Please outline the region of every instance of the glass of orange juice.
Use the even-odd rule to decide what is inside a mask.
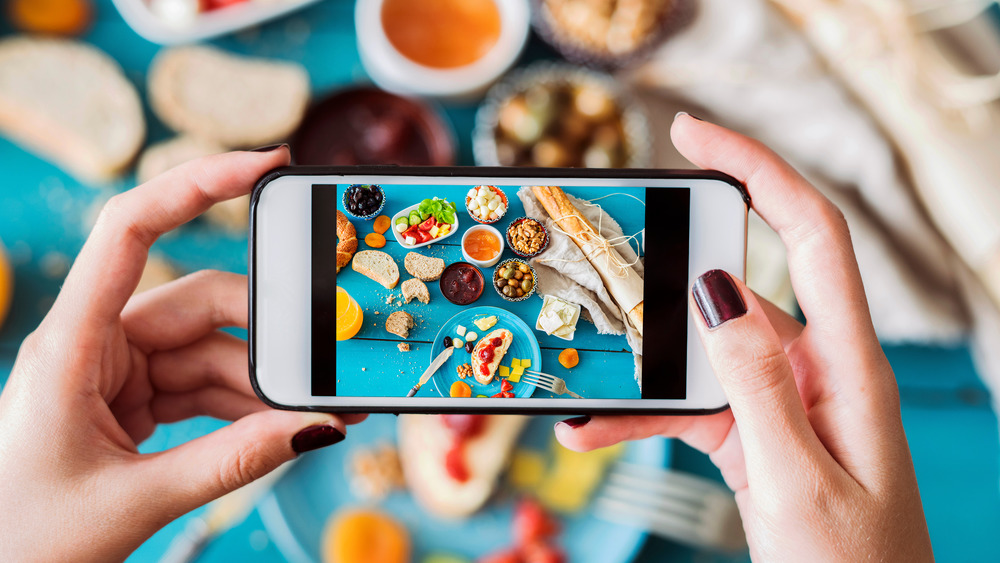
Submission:
[[[337,340],[346,340],[355,336],[363,325],[363,311],[358,303],[342,288],[337,285],[337,318],[336,322]]]

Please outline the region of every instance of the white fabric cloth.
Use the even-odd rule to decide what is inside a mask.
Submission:
[[[981,286],[930,223],[897,159],[893,147],[866,112],[828,72],[802,36],[780,14],[763,0],[702,0],[698,17],[687,30],[673,38],[642,68],[622,77],[684,101],[679,107],[761,140],[788,160],[843,210],[849,223],[876,330],[885,343],[953,343],[971,335],[978,370],[985,381],[994,386],[1000,382],[1000,314]],[[759,264],[767,296],[783,301],[775,268],[780,268],[783,252],[776,237],[757,237],[752,223],[748,269],[750,287],[755,287],[755,262]],[[669,120],[654,115],[654,133],[658,139],[669,139]]]
[[[541,220],[548,231],[550,240],[548,248],[538,256],[529,260],[537,275],[537,284],[539,295],[551,295],[582,306],[585,312],[585,318],[594,323],[599,334],[625,335],[634,355],[635,365],[634,376],[641,389],[642,381],[641,363],[642,337],[625,319],[627,314],[617,306],[607,290],[600,275],[577,245],[567,235],[562,232],[535,197],[530,187],[522,187],[517,194],[524,207],[527,216]],[[633,268],[642,278],[644,268],[633,247],[620,237],[636,233],[624,233],[618,223],[598,205],[590,205],[567,192],[567,197],[586,219],[597,228],[605,239],[621,241],[613,246],[627,263],[634,263]]]

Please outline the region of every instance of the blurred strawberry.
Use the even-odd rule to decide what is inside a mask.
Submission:
[[[516,545],[523,546],[543,541],[558,533],[560,528],[558,521],[551,517],[539,503],[533,499],[527,498],[520,501],[516,508],[513,523],[513,531]]]
[[[560,548],[550,543],[535,542],[521,546],[520,553],[522,563],[565,563],[566,559],[565,555]]]

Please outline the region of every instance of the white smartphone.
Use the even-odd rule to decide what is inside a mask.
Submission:
[[[340,412],[489,413],[713,413],[727,408],[727,401],[709,365],[688,309],[689,289],[698,275],[716,268],[744,278],[749,198],[741,183],[719,172],[701,171],[390,167],[291,167],[273,171],[260,180],[252,195],[250,247],[250,368],[253,387],[263,400],[276,408]]]

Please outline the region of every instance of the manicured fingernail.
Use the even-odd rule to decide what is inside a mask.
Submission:
[[[292,439],[292,448],[297,453],[301,453],[317,449],[335,444],[343,440],[346,435],[332,425],[318,425],[308,427],[298,432]]]
[[[705,273],[696,280],[692,289],[692,293],[700,311],[708,327],[714,328],[730,320],[743,316],[747,311],[745,303],[731,276],[725,271],[716,269]]]
[[[684,111],[680,111],[675,114],[675,120],[682,115],[685,115],[699,121],[704,121],[704,120],[694,115]]]
[[[286,142],[277,144],[261,147],[256,148],[251,150],[250,152],[255,152],[264,153],[273,151],[283,147],[288,148],[289,146]]]
[[[563,421],[561,422],[565,424],[572,428],[578,428],[583,426],[590,422],[591,418],[589,415],[585,415],[572,418]]]

